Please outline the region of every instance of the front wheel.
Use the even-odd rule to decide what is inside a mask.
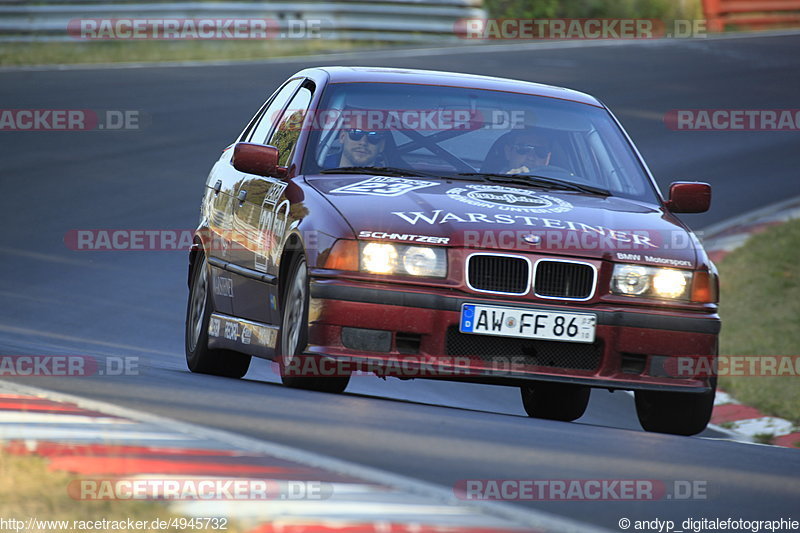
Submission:
[[[208,327],[212,310],[212,306],[208,295],[209,291],[209,268],[204,252],[199,252],[200,254],[195,263],[187,309],[185,332],[185,349],[187,365],[192,372],[208,374],[225,377],[240,378],[247,373],[251,360],[251,356],[228,350],[208,349]]]
[[[563,421],[572,421],[581,417],[584,413],[588,404],[591,390],[588,386],[554,383],[538,383],[531,386],[522,386],[521,391],[523,405],[528,416],[536,418]]]
[[[284,286],[282,304],[282,321],[280,333],[280,348],[278,356],[278,363],[283,384],[289,387],[323,392],[340,393],[344,391],[349,383],[350,373],[334,370],[333,375],[326,375],[322,370],[321,359],[317,356],[304,354],[308,341],[308,320],[309,298],[307,264],[304,256],[300,254],[295,256],[290,267],[288,281]]]
[[[716,383],[713,382],[711,391],[703,393],[683,393],[639,390],[635,391],[635,400],[637,415],[641,425],[646,431],[688,436],[700,433],[707,427],[713,411]]]

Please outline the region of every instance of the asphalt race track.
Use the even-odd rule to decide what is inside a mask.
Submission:
[[[570,87],[593,94],[609,105],[633,137],[663,188],[676,178],[709,181],[715,189],[711,212],[685,218],[696,229],[800,194],[800,137],[797,132],[676,132],[665,127],[663,114],[676,108],[797,109],[800,83],[800,35],[639,43],[623,45],[509,50],[475,53],[464,47],[444,53],[365,54],[359,57],[200,67],[0,71],[0,100],[3,108],[137,110],[147,118],[141,131],[41,132],[0,132],[2,238],[0,242],[0,354],[75,354],[138,357],[139,376],[13,379],[18,381],[277,442],[450,487],[462,479],[636,479],[701,481],[707,484],[707,500],[638,502],[514,502],[617,530],[620,517],[635,519],[737,518],[766,519],[790,518],[800,500],[800,452],[793,450],[710,439],[643,433],[636,420],[632,396],[595,390],[587,414],[575,424],[525,418],[517,389],[460,384],[354,377],[347,393],[338,397],[280,387],[269,362],[256,360],[244,381],[189,374],[183,358],[183,325],[187,293],[185,252],[72,251],[64,245],[64,235],[71,229],[192,229],[196,226],[202,185],[213,162],[278,83],[301,67],[317,64],[357,64],[450,70],[510,77]],[[702,437],[720,437],[709,430]]]

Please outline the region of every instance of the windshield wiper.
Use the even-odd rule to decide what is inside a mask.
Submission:
[[[320,174],[378,174],[390,176],[428,177],[442,178],[442,175],[427,172],[400,168],[396,167],[353,166],[341,167],[321,170]]]
[[[602,188],[567,181],[548,177],[525,174],[511,174],[491,173],[472,172],[468,173],[460,173],[456,176],[473,177],[481,177],[489,181],[539,186],[549,188],[578,191],[603,196],[611,196],[610,191]]]

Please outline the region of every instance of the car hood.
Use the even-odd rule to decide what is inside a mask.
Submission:
[[[532,188],[510,184],[454,180],[442,180],[355,175],[306,176],[306,181],[325,196],[349,223],[358,238],[364,239],[551,254],[689,268],[697,267],[697,239],[671,215],[650,204],[619,197],[605,197],[578,192]]]

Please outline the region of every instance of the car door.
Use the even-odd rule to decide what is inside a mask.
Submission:
[[[235,315],[234,302],[237,295],[237,288],[242,291],[242,276],[232,271],[228,266],[238,264],[237,257],[242,253],[237,251],[242,245],[241,233],[237,231],[240,205],[238,198],[242,185],[248,175],[236,170],[231,163],[234,144],[225,149],[213,168],[207,181],[206,213],[210,232],[208,255],[211,266],[211,285],[214,310],[224,314]],[[288,81],[272,95],[251,121],[240,137],[239,141],[247,141],[255,136],[264,137],[270,133],[282,111],[302,82],[302,78],[296,78]]]
[[[278,310],[277,262],[291,207],[289,200],[284,195],[288,182],[277,178],[249,175],[244,175],[236,190],[237,202],[234,208],[234,231],[239,245],[235,248],[234,262],[242,268],[251,270],[254,275],[237,277],[234,289],[240,288],[234,303],[234,313],[239,317],[263,323],[277,325],[281,322]],[[280,152],[280,165],[286,166],[291,157],[302,123],[312,99],[314,87],[312,82],[304,80],[282,112],[275,120],[272,129],[257,128],[249,142],[278,146]]]
[[[212,305],[215,311],[226,314],[232,314],[233,310],[232,291],[233,280],[222,266],[229,260],[233,222],[233,192],[235,185],[235,179],[230,173],[226,171],[229,148],[222,155],[213,167],[207,180],[207,186],[203,210],[207,225],[207,232],[205,236],[206,247],[205,251],[211,269]]]

